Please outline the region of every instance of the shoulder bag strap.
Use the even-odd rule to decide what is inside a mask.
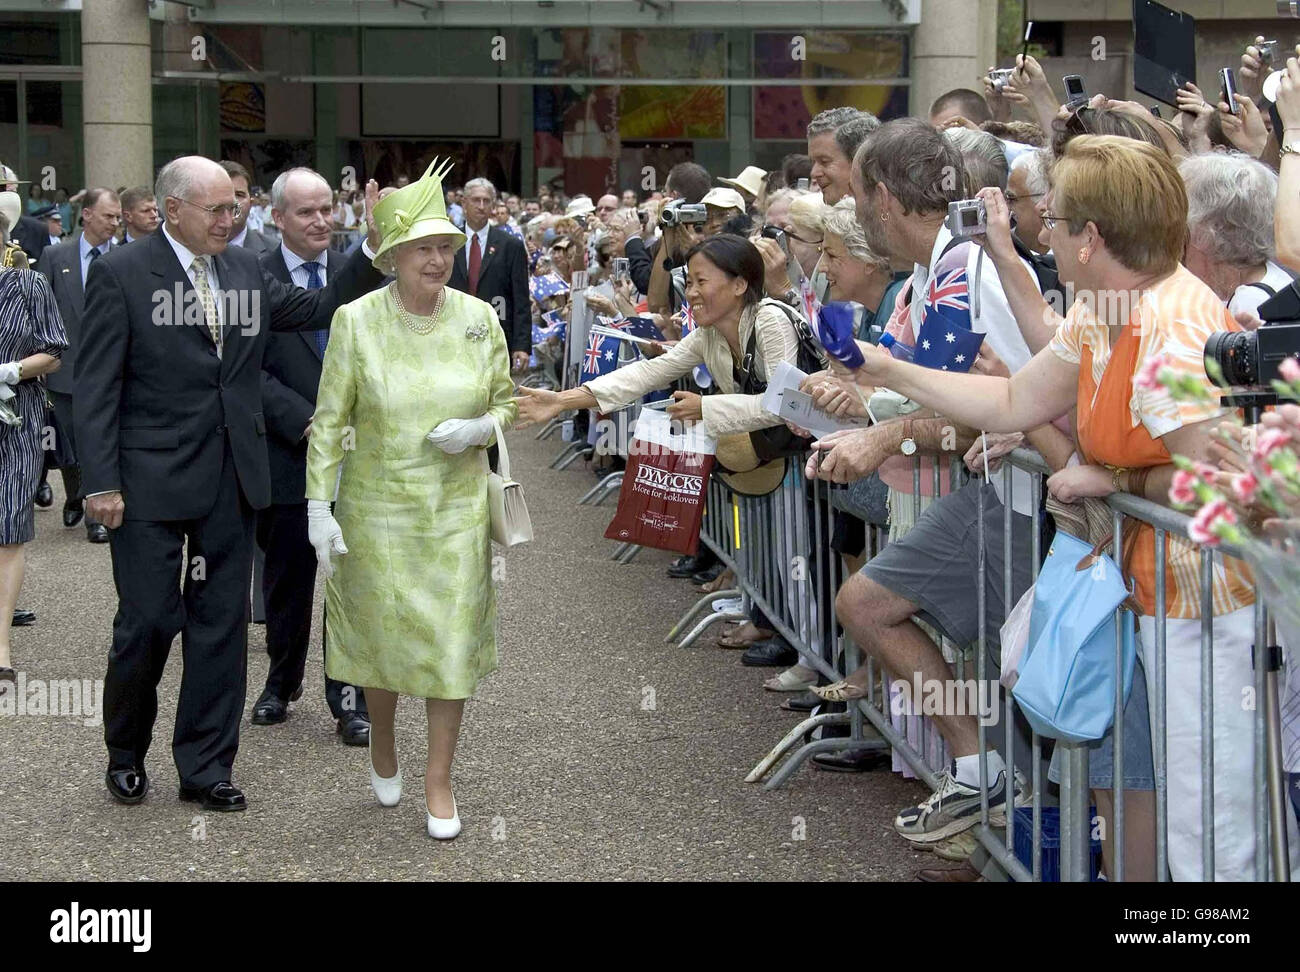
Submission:
[[[504,481],[511,481],[508,450],[502,428],[498,418],[493,414],[491,416],[495,432],[496,442],[498,450],[498,471]]]

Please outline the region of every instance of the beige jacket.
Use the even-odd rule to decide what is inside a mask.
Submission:
[[[695,329],[662,356],[638,361],[582,385],[596,398],[601,412],[614,412],[654,390],[664,388],[702,363],[707,367],[721,393],[702,396],[703,430],[712,436],[751,431],[780,424],[782,419],[761,408],[761,395],[737,395],[733,369],[736,364],[726,340],[710,326]],[[751,333],[757,326],[755,376],[766,382],[779,360],[797,364],[797,337],[788,317],[779,309],[761,304],[742,311],[739,330],[739,341],[742,352],[747,346]]]

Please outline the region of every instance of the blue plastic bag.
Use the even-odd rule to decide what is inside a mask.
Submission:
[[[1113,560],[1072,535],[1058,530],[1035,585],[1028,644],[1012,694],[1039,735],[1080,743],[1101,738],[1112,724],[1115,710],[1116,650],[1115,609],[1130,599],[1121,571]],[[1122,614],[1122,657],[1123,697],[1126,701],[1131,687],[1136,656],[1134,615],[1127,609]]]

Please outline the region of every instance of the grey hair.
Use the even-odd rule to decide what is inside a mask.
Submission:
[[[1185,160],[1178,166],[1186,187],[1189,205],[1188,226],[1199,249],[1205,250],[1215,261],[1232,266],[1255,267],[1273,258],[1274,252],[1274,207],[1278,186],[1278,176],[1264,164],[1241,153],[1204,153]]]
[[[861,144],[865,141],[866,137],[881,126],[881,122],[874,114],[864,111],[854,118],[836,128],[834,132],[834,138],[841,151],[847,159],[852,160]]]
[[[498,194],[495,186],[489,179],[481,177],[477,177],[466,182],[462,191],[463,195],[467,194],[473,190],[479,188],[486,188],[490,193],[494,202]]]
[[[973,197],[981,188],[992,187],[1005,191],[1009,169],[1002,143],[994,136],[986,132],[954,127],[943,130],[942,135],[951,141],[962,155],[966,170],[966,193]]]
[[[795,198],[791,200],[788,219],[798,229],[801,236],[806,233],[817,238],[823,237],[825,230],[825,213],[827,209],[819,192],[810,192],[800,193],[796,191]]]
[[[851,257],[876,269],[887,273],[890,269],[889,259],[877,253],[870,248],[857,218],[855,203],[851,196],[840,200],[832,206],[824,207],[824,232],[842,239]]]
[[[809,139],[821,134],[834,131],[844,124],[869,114],[855,108],[843,106],[824,110],[813,117],[807,127],[806,134]]]
[[[171,161],[164,165],[156,177],[154,188],[155,198],[165,213],[165,201],[169,196],[188,200],[194,189],[196,181],[196,167],[193,161],[196,157],[192,156],[182,156]]]
[[[320,173],[308,167],[295,167],[286,170],[278,175],[274,181],[271,190],[271,201],[273,209],[284,211],[286,204],[285,193],[288,181],[291,176],[298,173],[312,175],[319,179],[328,187],[329,183]]]
[[[1026,186],[1031,194],[1044,195],[1050,191],[1050,185],[1048,174],[1051,156],[1050,149],[1035,149],[1034,151],[1023,153],[1017,157],[1010,167],[1011,172],[1024,170]]]

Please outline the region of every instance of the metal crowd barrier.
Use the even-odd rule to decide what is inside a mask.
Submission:
[[[703,596],[672,629],[666,640],[687,648],[718,620],[743,620],[755,606],[763,611],[773,628],[798,650],[802,662],[833,682],[858,666],[858,652],[834,617],[835,596],[846,576],[840,557],[831,550],[831,486],[804,478],[801,462],[794,460],[779,490],[763,498],[734,495],[716,476],[710,483],[701,541],[736,574],[735,588]],[[816,752],[892,748],[932,790],[940,779],[937,770],[892,724],[884,673],[869,656],[870,694],[843,713],[813,716],[792,729],[748,775],[747,782],[757,782],[779,766],[764,785],[779,788]],[[1114,558],[1122,564],[1121,539],[1126,518],[1154,526],[1156,559],[1156,610],[1154,669],[1148,675],[1155,774],[1156,879],[1169,880],[1167,749],[1166,745],[1166,555],[1170,536],[1187,539],[1189,518],[1161,505],[1120,493],[1107,500],[1113,512]],[[1015,856],[1017,776],[1015,761],[1016,704],[1011,694],[998,687],[1005,740],[1006,783],[1005,826],[994,826],[988,802],[988,734],[982,718],[978,730],[982,790],[980,822],[974,832],[984,853],[1016,882],[1043,879],[1043,808],[1056,803],[1043,780],[1044,740],[1031,733],[1031,768],[1021,768],[1029,788],[1032,852],[1028,867]],[[1270,701],[1263,665],[1255,666],[1256,705],[1253,740],[1255,799],[1255,879],[1288,880],[1286,807],[1268,797],[1266,755],[1271,756],[1266,711],[1277,706],[1275,693]],[[1097,822],[1090,811],[1088,745],[1056,742],[1059,760],[1060,880],[1090,880],[1091,835]],[[1213,739],[1215,704],[1213,679],[1214,637],[1211,578],[1215,559],[1238,553],[1228,546],[1199,549],[1201,596],[1201,737]],[[1032,473],[1032,578],[1036,581],[1041,560],[1042,476],[1049,472],[1035,453],[1019,449],[1007,457],[1000,473],[1005,496],[1011,496],[1013,467]],[[1113,800],[1114,865],[1107,880],[1124,881],[1123,690],[1115,698]],[[1212,880],[1215,872],[1214,747],[1201,746],[1202,874]],[[979,684],[986,682],[987,607],[984,582],[976,582],[980,634],[975,650],[975,674]],[[1003,604],[1012,607],[1012,506],[1003,505]],[[988,542],[984,525],[984,495],[981,491],[977,539],[978,578],[984,578]],[[813,728],[847,724],[849,736],[798,744]],[[1268,616],[1257,588],[1255,644],[1269,645]],[[867,556],[874,556],[887,541],[884,529],[868,527]],[[921,462],[914,465],[912,503],[918,520],[921,512]],[[739,596],[741,611],[709,611],[713,600]],[[960,461],[953,457],[953,490],[961,484]],[[940,496],[940,467],[933,463],[934,496]],[[965,666],[959,654],[956,677],[963,678]],[[1123,652],[1117,647],[1117,673]]]

